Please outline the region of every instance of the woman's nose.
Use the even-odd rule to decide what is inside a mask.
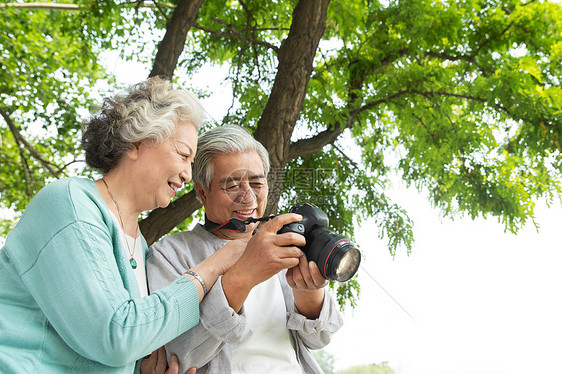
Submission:
[[[187,183],[187,182],[191,181],[191,177],[192,177],[191,173],[192,169],[191,167],[191,163],[189,163],[180,173],[180,175],[179,175],[183,183]]]

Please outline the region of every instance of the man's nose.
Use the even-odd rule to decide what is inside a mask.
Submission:
[[[252,202],[256,200],[256,195],[255,193],[248,182],[241,182],[237,197],[237,202],[240,203],[246,204]]]

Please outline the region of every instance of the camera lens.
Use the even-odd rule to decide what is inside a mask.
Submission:
[[[350,279],[354,275],[357,270],[359,266],[361,257],[360,253],[358,249],[353,247],[349,241],[347,245],[352,247],[345,251],[343,255],[339,261],[335,270],[335,276],[336,280],[340,282],[344,282]]]
[[[344,282],[350,279],[356,272],[360,264],[361,256],[360,252],[350,240],[343,236],[333,233],[326,229],[321,227],[317,227],[312,230],[307,238],[307,242],[304,251],[308,259],[316,262],[322,274],[326,279]]]

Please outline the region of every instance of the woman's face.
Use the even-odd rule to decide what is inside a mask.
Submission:
[[[191,167],[197,147],[197,130],[190,122],[177,123],[173,136],[160,143],[152,144],[148,142],[141,142],[136,150],[138,158],[137,162],[143,197],[143,205],[147,204],[145,210],[168,206],[178,189],[191,180]]]

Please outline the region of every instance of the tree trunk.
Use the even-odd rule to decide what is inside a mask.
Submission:
[[[301,0],[294,9],[291,27],[287,39],[283,41],[278,55],[279,61],[278,70],[268,102],[259,121],[254,135],[268,150],[271,161],[271,172],[268,179],[269,187],[269,199],[266,214],[275,213],[282,190],[284,168],[290,157],[291,135],[302,110],[308,85],[313,69],[313,62],[319,42],[324,33],[327,11],[330,0]],[[185,1],[180,1],[167,27],[166,35],[159,45],[151,76],[160,75],[171,77],[184,46],[187,33],[196,19],[203,0]],[[194,190],[172,203],[166,208],[153,210],[140,224],[142,233],[150,245],[200,208],[201,204],[197,201]]]
[[[320,39],[324,35],[327,11],[330,0],[301,0],[294,9],[291,26],[287,39],[283,41],[278,55],[279,61],[278,70],[272,90],[262,116],[259,121],[254,135],[256,139],[262,143],[269,152],[271,163],[271,172],[268,180],[270,193],[266,214],[275,213],[281,193],[284,174],[284,168],[289,159],[289,154],[292,133],[303,107],[308,85],[313,69],[313,62]]]
[[[153,68],[149,76],[163,76],[169,79],[172,78],[180,56],[184,48],[187,34],[190,29],[197,20],[200,8],[204,0],[180,0],[173,13],[172,17],[167,24],[165,36],[159,44],[157,53],[154,61]]]
[[[140,222],[140,229],[148,244],[150,245],[163,236],[171,231],[175,227],[200,208],[201,208],[201,204],[196,198],[196,192],[194,188],[191,191],[173,202],[166,208],[158,208],[152,211],[145,219]]]
[[[187,34],[192,26],[197,20],[200,8],[204,0],[179,0],[171,18],[167,24],[165,36],[159,44],[157,53],[154,61],[153,68],[149,76],[162,76],[172,79],[179,58],[184,48]],[[159,208],[152,211],[148,216],[140,222],[140,228],[149,245],[153,243],[161,237],[166,234],[201,207],[201,203],[196,198],[196,193],[193,189],[192,191],[173,202],[166,208],[163,209]]]

